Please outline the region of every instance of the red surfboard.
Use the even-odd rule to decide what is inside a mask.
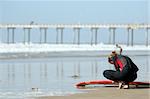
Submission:
[[[113,81],[109,80],[94,80],[92,81],[80,82],[75,85],[78,87],[83,87],[87,85],[101,84],[105,84],[110,85],[115,84]],[[136,82],[131,82],[128,84],[133,85],[150,85],[150,82],[142,82],[134,81]]]

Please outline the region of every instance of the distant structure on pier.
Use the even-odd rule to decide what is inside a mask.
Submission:
[[[31,24],[0,24],[0,29],[6,29],[7,31],[7,35],[6,39],[7,39],[5,43],[11,44],[9,43],[15,43],[15,30],[18,29],[22,29],[24,33],[23,40],[22,40],[24,44],[27,43],[29,43],[30,45],[31,39],[31,30],[37,28],[35,29],[39,29],[40,35],[39,39],[39,43],[47,43],[47,34],[48,34],[47,30],[50,29],[56,29],[56,39],[55,43],[58,44],[64,44],[64,29],[73,29],[74,35],[73,40],[73,44],[81,44],[80,39],[81,39],[80,37],[81,29],[85,29],[87,28],[91,30],[91,40],[89,41],[91,45],[96,44],[94,45],[98,44],[98,40],[97,33],[98,35],[98,30],[103,29],[108,29],[109,33],[109,44],[115,44],[116,42],[116,38],[115,38],[117,28],[118,29],[125,29],[127,33],[127,43],[128,47],[129,45],[133,46],[134,44],[134,30],[139,29],[144,29],[145,31],[145,45],[148,46],[149,44],[149,37],[148,39],[149,34],[150,24],[34,24],[34,22],[29,23]],[[42,42],[42,35],[44,35],[44,39]]]

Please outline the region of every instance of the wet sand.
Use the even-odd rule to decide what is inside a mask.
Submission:
[[[93,90],[94,89],[88,90],[87,89],[87,93],[83,93],[70,95],[66,96],[57,96],[41,97],[37,99],[150,99],[150,88],[139,88],[123,89],[118,89],[115,87],[100,87],[102,88],[98,88]],[[84,88],[83,90],[85,90]]]

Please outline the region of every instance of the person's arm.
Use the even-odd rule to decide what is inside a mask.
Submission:
[[[117,67],[114,63],[114,66],[116,71],[120,71],[120,69],[118,65]]]
[[[116,55],[114,63],[114,68],[115,66],[116,71],[120,71],[120,67],[118,63],[117,62],[118,57]]]

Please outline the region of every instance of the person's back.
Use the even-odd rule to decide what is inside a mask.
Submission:
[[[136,73],[139,69],[138,68],[134,63],[128,56],[124,56],[128,62],[128,64],[130,67],[130,69],[131,73]]]

